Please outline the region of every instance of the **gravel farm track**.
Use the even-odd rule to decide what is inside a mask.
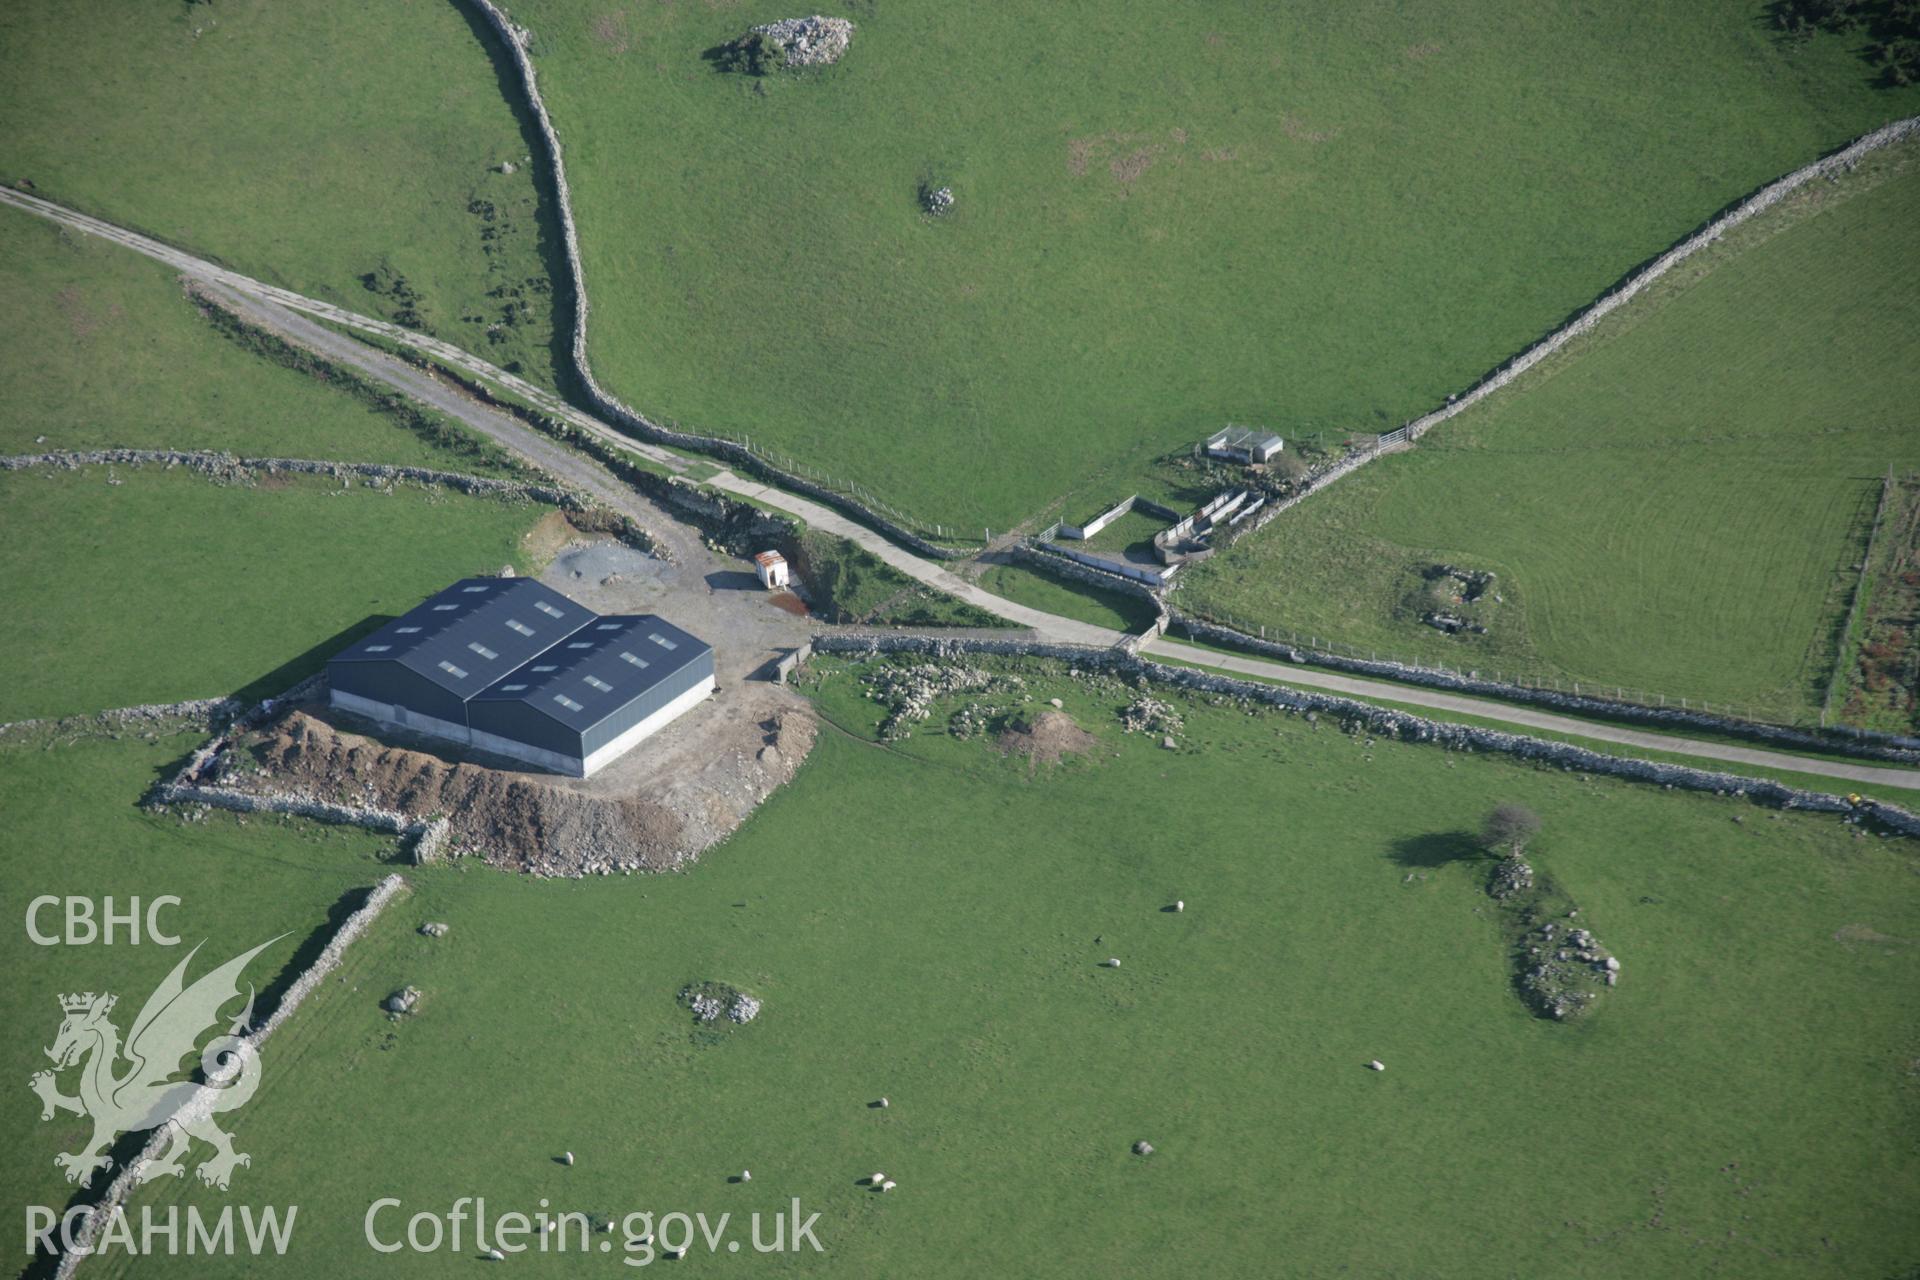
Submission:
[[[582,431],[680,472],[687,464],[682,456],[617,430],[556,396],[446,342],[254,279],[134,232],[14,189],[0,188],[0,202],[119,245],[169,265],[243,317],[451,416],[540,469],[630,517],[678,555],[701,546],[697,535],[594,463],[430,374],[313,322],[316,318],[400,344],[512,394]],[[1141,651],[1216,670],[1494,722],[1523,730],[1542,730],[1635,749],[1660,751],[1840,781],[1920,790],[1920,770],[1865,765],[1638,730],[1467,697],[1226,654],[1156,637],[1143,643]],[[1125,637],[1119,632],[1037,610],[999,597],[820,503],[722,470],[704,482],[793,515],[813,527],[852,541],[902,573],[1023,626],[1050,642],[1111,648]]]

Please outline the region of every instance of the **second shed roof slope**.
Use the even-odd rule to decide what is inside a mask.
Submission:
[[[652,614],[602,617],[475,696],[474,702],[518,701],[574,730],[584,732],[671,676],[712,653],[708,644]]]

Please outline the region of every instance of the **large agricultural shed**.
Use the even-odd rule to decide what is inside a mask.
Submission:
[[[712,647],[653,615],[601,616],[536,581],[512,578],[471,578],[455,583],[329,660],[330,705],[391,727],[419,732],[573,776],[587,777],[704,699],[715,687]]]

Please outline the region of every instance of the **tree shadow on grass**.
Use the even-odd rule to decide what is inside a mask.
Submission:
[[[1402,838],[1392,844],[1388,855],[1399,865],[1411,868],[1435,868],[1455,862],[1483,860],[1487,854],[1475,834],[1463,831],[1428,833]]]

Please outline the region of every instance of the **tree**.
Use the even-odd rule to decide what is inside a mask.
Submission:
[[[1531,809],[1515,803],[1504,803],[1491,810],[1482,824],[1482,842],[1488,849],[1518,855],[1523,851],[1527,843],[1541,828],[1541,820]]]

